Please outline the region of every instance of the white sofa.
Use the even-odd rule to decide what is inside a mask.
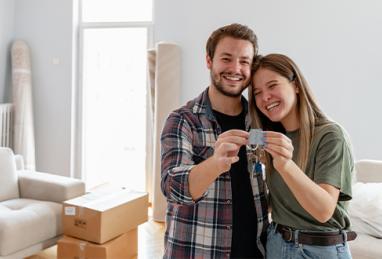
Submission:
[[[349,211],[352,223],[352,227],[358,234],[356,240],[349,242],[350,248],[354,259],[373,259],[382,258],[382,176],[382,161],[368,160],[361,160],[356,162],[355,166],[356,170],[356,180],[353,186],[353,200],[350,202]]]
[[[83,182],[78,180],[46,173],[31,171],[17,170],[15,157],[12,151],[8,148],[0,147],[0,259],[19,259],[33,254],[39,251],[55,244],[62,234],[62,227],[61,220],[62,206],[61,202],[75,197],[84,194],[85,190],[85,186]]]

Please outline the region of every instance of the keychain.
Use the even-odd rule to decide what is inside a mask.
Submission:
[[[261,162],[261,159],[263,156],[264,151],[263,148],[258,145],[255,146],[247,145],[247,151],[249,155],[249,158],[250,162],[254,164],[251,174],[252,179],[256,176],[261,175],[264,179],[264,173],[263,166]]]
[[[252,179],[256,176],[261,175],[264,180],[265,180],[265,176],[262,163],[261,164],[261,160],[264,155],[264,150],[263,148],[265,144],[263,131],[260,129],[251,129],[250,132],[249,141],[249,145],[247,145],[247,152],[249,156],[249,160],[254,164],[251,175]]]

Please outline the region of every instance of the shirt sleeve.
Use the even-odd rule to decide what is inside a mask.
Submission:
[[[326,183],[338,188],[340,191],[339,201],[350,200],[352,195],[351,190],[351,180],[354,164],[350,146],[346,138],[342,132],[337,130],[333,130],[323,135],[318,147],[316,155],[314,178],[314,181],[319,184],[322,183]]]
[[[193,135],[190,125],[181,114],[174,112],[169,115],[169,116],[162,131],[161,138],[161,189],[168,201],[183,205],[191,205],[195,203],[191,196],[189,189],[189,173],[195,165],[193,159],[192,141]],[[208,194],[206,192],[201,199]]]

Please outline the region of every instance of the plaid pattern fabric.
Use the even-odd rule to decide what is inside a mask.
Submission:
[[[165,248],[164,258],[230,258],[232,231],[232,206],[231,181],[229,172],[221,174],[198,201],[193,201],[189,191],[188,176],[193,166],[205,160],[213,154],[213,148],[221,129],[213,115],[207,88],[200,96],[170,114],[163,129],[161,139],[161,188],[168,201],[168,205],[166,217]],[[257,246],[264,255],[266,250],[260,241],[260,234],[265,231],[268,223],[264,181],[261,176],[254,175],[251,179],[253,194],[257,215],[257,222],[258,232],[252,234],[257,235]],[[243,105],[247,113],[247,102],[243,97]],[[253,165],[249,162],[249,173]]]

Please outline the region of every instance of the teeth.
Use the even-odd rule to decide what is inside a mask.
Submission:
[[[275,102],[267,106],[266,107],[267,110],[270,110],[275,107],[279,105],[281,103],[277,102]]]
[[[224,76],[226,79],[234,81],[238,81],[242,79],[242,77],[232,76]]]

